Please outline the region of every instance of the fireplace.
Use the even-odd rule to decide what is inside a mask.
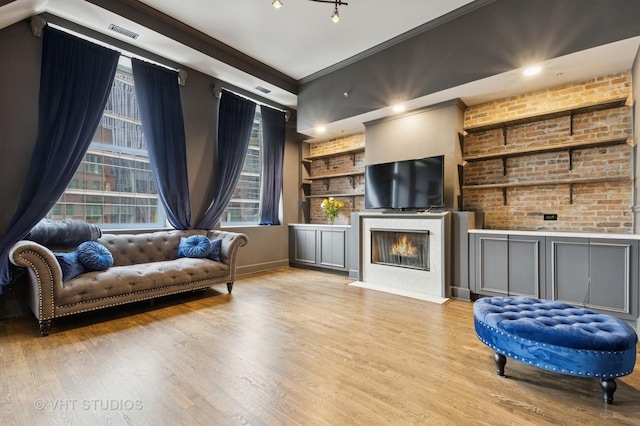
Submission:
[[[371,235],[371,263],[425,271],[429,271],[429,230],[406,230],[384,229],[370,229]]]
[[[447,243],[450,239],[450,217],[448,212],[440,213],[375,213],[358,213],[359,270],[356,285],[366,288],[439,303],[445,303],[448,293],[448,275],[449,267]]]

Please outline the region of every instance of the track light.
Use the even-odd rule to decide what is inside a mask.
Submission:
[[[339,11],[338,13],[337,1],[333,12],[331,16],[331,20],[335,23],[338,23],[340,20]]]
[[[338,9],[338,6],[346,6],[349,4],[341,0],[308,0],[311,1],[323,3],[329,3],[334,4],[334,9],[331,15],[331,20],[335,23],[340,22],[340,17]],[[284,3],[280,0],[272,0],[272,5],[276,8],[280,8]]]

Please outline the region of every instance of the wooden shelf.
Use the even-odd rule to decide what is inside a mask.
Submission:
[[[308,178],[304,180],[312,181],[317,180],[322,180],[326,179],[343,177],[358,176],[362,176],[364,175],[364,171],[357,171],[359,172],[354,172],[338,173],[319,176],[308,177]]]
[[[324,194],[308,195],[304,197],[307,198],[327,198],[331,197],[336,198],[343,198],[360,196],[364,196],[364,193],[347,193],[343,194]]]
[[[573,116],[573,115],[625,106],[626,102],[626,98],[620,98],[602,102],[585,104],[579,107],[568,108],[522,117],[516,119],[496,122],[466,127],[464,130],[468,133],[476,133],[503,128],[540,121],[566,116]]]
[[[328,154],[309,156],[303,159],[310,161],[322,159],[326,159],[339,156],[358,153],[360,152],[364,152],[364,147],[360,147],[362,148],[355,148],[347,150],[337,152],[333,152]]]
[[[467,156],[462,159],[469,162],[485,160],[501,159],[547,152],[554,152],[570,150],[592,148],[592,147],[609,146],[630,143],[630,140],[626,138],[618,138],[614,139],[606,139],[594,141],[579,141],[551,146],[524,148],[516,150],[502,151],[504,152]]]
[[[540,186],[569,185],[569,203],[573,205],[573,185],[580,184],[619,182],[629,181],[632,179],[628,177],[613,177],[609,178],[576,178],[552,180],[540,181],[515,182],[488,184],[470,185],[461,186],[463,190],[484,189],[493,189],[498,188],[502,189],[503,195],[504,205],[507,205],[507,189],[510,188]]]
[[[631,180],[629,177],[613,177],[609,178],[576,178],[552,180],[541,181],[511,182],[490,184],[468,185],[464,185],[461,189],[480,189],[503,188],[525,187],[530,186],[550,186],[555,185],[576,184],[595,183],[618,182]]]

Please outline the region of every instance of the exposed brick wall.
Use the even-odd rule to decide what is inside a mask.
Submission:
[[[313,160],[310,166],[310,176],[314,177],[341,173],[364,172],[364,152],[357,153],[334,156],[324,159]],[[351,177],[341,177],[311,181],[310,195],[324,195],[328,197],[335,194],[364,194],[364,175],[358,175]],[[365,141],[365,134],[355,134],[334,140],[320,143],[314,143],[310,145],[310,156],[320,156],[360,148],[364,149]],[[336,197],[345,204],[339,215],[335,220],[334,224],[349,224],[352,211],[364,211],[364,197],[360,195],[350,197]],[[310,223],[317,224],[327,223],[327,219],[320,206],[323,198],[319,197],[309,198]]]
[[[507,172],[504,176],[502,159],[467,162],[464,168],[464,185],[470,185],[589,178],[623,178],[622,182],[573,184],[573,203],[570,202],[570,185],[534,186],[507,188],[505,206],[502,188],[464,189],[463,202],[465,210],[485,212],[485,226],[492,229],[573,231],[584,232],[631,233],[633,228],[631,211],[633,200],[633,148],[629,144],[574,149],[571,171],[568,151],[538,153],[508,158],[505,163]],[[632,135],[632,112],[629,106],[574,115],[572,136],[570,133],[570,117],[562,117],[510,127],[507,131],[507,145],[504,144],[502,129],[469,134],[465,138],[463,156],[469,156],[502,152],[535,147],[550,147],[580,141],[591,142],[604,139],[630,139]],[[469,107],[465,113],[465,127],[514,119],[585,104],[620,98],[631,98],[629,72],[611,75]],[[541,213],[558,213],[558,221],[544,221]]]
[[[608,99],[631,98],[631,79],[629,70],[611,75],[602,76],[581,82],[568,84],[548,89],[523,94],[469,107],[465,112],[464,126],[467,127],[498,122],[516,118],[538,114],[570,107],[575,107]]]
[[[325,142],[310,144],[310,156],[315,156],[329,154],[336,152],[344,151],[357,148],[364,148],[365,144],[365,137],[364,133],[350,135]]]

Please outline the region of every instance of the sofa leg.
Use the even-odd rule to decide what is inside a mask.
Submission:
[[[613,395],[617,388],[617,385],[614,379],[600,379],[600,383],[603,393],[603,397],[604,401],[608,404],[613,404]]]
[[[230,294],[232,293],[233,283],[234,282],[228,282],[227,285],[228,293]]]
[[[502,354],[496,352],[494,356],[494,360],[496,365],[496,371],[499,376],[504,376],[504,370],[506,363],[506,357]]]
[[[39,325],[40,331],[41,336],[44,337],[48,336],[50,333],[52,322],[52,320],[42,320],[44,321],[39,321]]]

